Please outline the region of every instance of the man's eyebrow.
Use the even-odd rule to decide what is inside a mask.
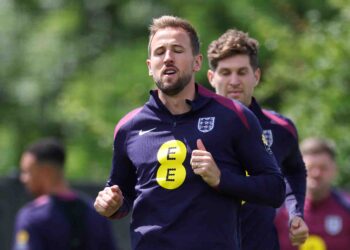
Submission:
[[[227,67],[223,67],[219,69],[219,72],[223,71],[227,71],[231,70]]]

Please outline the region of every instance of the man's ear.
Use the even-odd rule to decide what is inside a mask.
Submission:
[[[213,88],[216,88],[216,85],[214,81],[213,80],[214,74],[214,70],[213,72],[210,68],[207,72],[207,76],[208,80]]]
[[[256,79],[255,86],[257,86],[259,84],[261,76],[261,72],[260,68],[257,68],[254,73],[255,79]]]
[[[151,64],[150,59],[147,59],[146,62],[148,69],[149,76],[153,76],[153,73],[151,69],[151,65],[149,64]]]
[[[195,56],[195,59],[193,68],[194,72],[198,72],[201,69],[203,58],[202,54],[199,54]]]

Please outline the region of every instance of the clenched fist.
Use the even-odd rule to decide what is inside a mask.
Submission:
[[[103,216],[108,217],[112,216],[121,206],[123,202],[123,195],[119,187],[120,186],[115,185],[110,187],[105,187],[104,190],[100,191],[97,196],[94,205],[95,208],[98,213]]]

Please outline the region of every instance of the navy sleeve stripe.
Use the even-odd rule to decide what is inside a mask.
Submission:
[[[297,138],[297,133],[293,126],[287,121],[270,112],[266,110],[263,110],[263,113],[268,117],[286,129],[296,138]]]
[[[199,85],[198,86],[198,91],[201,95],[212,98],[217,102],[226,107],[234,111],[238,116],[247,129],[251,128],[250,127],[247,119],[245,115],[241,106],[239,105],[234,101],[216,94],[210,91]]]
[[[140,108],[137,108],[133,110],[123,117],[118,123],[115,128],[114,133],[114,140],[116,137],[116,135],[120,128],[129,121],[138,113],[141,111],[142,107],[138,107]]]

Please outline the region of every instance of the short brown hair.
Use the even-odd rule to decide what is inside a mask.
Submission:
[[[315,137],[311,137],[302,141],[301,146],[300,144],[301,153],[304,155],[312,155],[324,153],[328,154],[333,160],[335,160],[336,154],[336,150],[334,142],[330,140],[322,138]]]
[[[168,27],[179,28],[181,28],[187,32],[189,36],[191,43],[192,51],[194,55],[198,55],[200,52],[200,45],[199,38],[195,29],[194,28],[188,21],[178,17],[165,15],[158,18],[154,18],[152,23],[149,27],[149,32],[150,30],[149,36],[148,53],[150,56],[150,50],[151,42],[156,32],[160,30],[160,29],[164,29]]]
[[[229,29],[222,35],[216,40],[212,41],[208,48],[207,54],[208,58],[209,65],[212,70],[216,69],[219,61],[228,57],[239,54],[248,55],[250,60],[250,64],[255,71],[258,67],[258,53],[259,45],[258,41],[254,39],[249,37],[247,33],[234,29]]]

